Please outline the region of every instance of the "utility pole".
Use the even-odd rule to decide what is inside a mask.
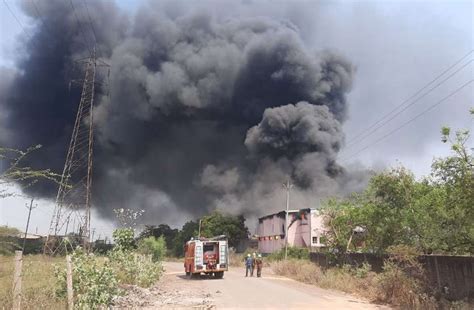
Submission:
[[[290,191],[293,186],[293,183],[292,185],[289,179],[288,179],[286,183],[283,184],[283,186],[286,190],[286,208],[285,227],[285,260],[287,260],[288,248],[288,236],[289,238],[288,229],[289,228],[288,221],[289,210],[290,200]]]
[[[201,236],[201,231],[202,219],[200,219],[199,222],[198,236],[198,240],[200,240]]]
[[[70,221],[70,214],[67,218],[66,228],[65,230],[65,234],[67,237],[69,223]]]
[[[25,232],[24,239],[23,243],[22,252],[24,252],[26,241],[29,225],[31,213],[33,206],[33,204],[34,198],[31,198],[29,209],[28,217]]]

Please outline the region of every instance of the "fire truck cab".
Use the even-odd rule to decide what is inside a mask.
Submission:
[[[192,239],[185,244],[184,251],[185,255],[184,266],[186,275],[191,278],[194,275],[199,275],[202,273],[212,275],[216,278],[223,278],[224,272],[228,270],[228,243],[224,235],[208,239],[206,238]]]

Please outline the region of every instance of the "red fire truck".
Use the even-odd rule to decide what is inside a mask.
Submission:
[[[186,275],[190,278],[194,275],[199,275],[202,273],[212,275],[216,278],[223,278],[224,272],[228,270],[228,243],[225,236],[217,236],[219,237],[207,238],[192,239],[186,243],[184,249],[185,256],[184,265]]]

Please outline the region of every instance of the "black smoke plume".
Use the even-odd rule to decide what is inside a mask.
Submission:
[[[111,65],[109,88],[110,96],[100,95],[95,108],[96,132],[93,204],[108,218],[112,209],[121,207],[146,209],[147,221],[176,222],[219,208],[233,213],[257,215],[281,209],[284,204],[281,183],[290,177],[296,185],[293,197],[295,207],[314,207],[317,199],[347,190],[352,175],[336,162],[336,156],[344,142],[341,124],[347,117],[346,95],[350,89],[355,69],[345,58],[324,50],[312,51],[305,46],[298,27],[289,20],[250,16],[227,16],[173,4],[153,1],[145,3],[133,18],[122,12],[111,1],[90,2],[88,10],[94,24],[100,56]],[[2,87],[0,110],[3,115],[1,129],[9,134],[0,135],[1,143],[15,148],[41,143],[44,147],[31,161],[32,165],[51,168],[61,171],[79,97],[79,91],[68,92],[68,82],[77,76],[73,60],[87,56],[94,39],[86,8],[81,1],[75,1],[75,13],[66,0],[38,2],[39,13],[29,0],[23,3],[22,8],[35,21],[34,36],[21,48],[25,52],[17,58],[17,72],[8,86]],[[55,188],[44,184],[31,189],[40,195],[52,198]]]

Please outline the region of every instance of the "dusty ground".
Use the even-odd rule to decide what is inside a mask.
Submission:
[[[165,262],[165,273],[157,285],[149,289],[130,287],[127,295],[118,299],[116,303],[115,309],[181,309],[185,308],[204,309],[233,309],[237,308],[254,309],[388,309],[388,307],[375,305],[342,293],[323,289],[313,286],[300,283],[287,278],[276,276],[270,273],[270,269],[264,269],[263,278],[250,277],[244,278],[244,268],[233,268],[226,272],[223,279],[212,279],[204,277],[189,280],[184,275],[182,263],[174,262]]]

